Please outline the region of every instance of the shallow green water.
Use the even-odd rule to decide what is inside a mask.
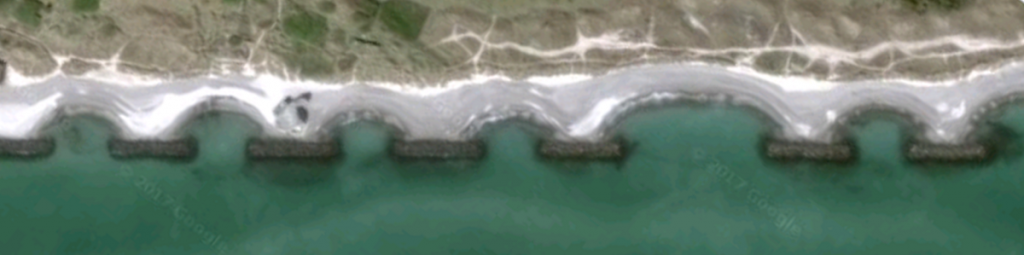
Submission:
[[[900,158],[898,125],[878,120],[854,129],[861,155],[857,164],[845,166],[810,164],[783,165],[763,162],[756,147],[763,124],[747,112],[733,109],[706,108],[698,109],[674,108],[631,116],[618,130],[638,145],[632,155],[622,163],[576,163],[539,161],[534,153],[536,136],[515,125],[501,126],[485,137],[490,148],[487,159],[477,162],[395,162],[387,154],[388,132],[369,122],[344,127],[339,136],[347,153],[341,160],[300,165],[246,162],[243,147],[247,138],[258,133],[245,119],[227,114],[199,120],[189,131],[200,140],[200,157],[188,163],[151,160],[115,161],[108,156],[105,144],[111,133],[105,122],[84,118],[70,119],[54,133],[59,149],[53,156],[38,160],[0,159],[0,245],[7,254],[1019,254],[1024,253],[1024,177],[1021,159],[1004,157],[989,165],[939,168],[909,165]],[[295,171],[305,169],[327,171],[312,183],[266,176],[272,170]],[[1001,120],[1024,133],[1024,112],[1014,111]]]

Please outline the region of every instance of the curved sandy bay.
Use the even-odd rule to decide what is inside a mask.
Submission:
[[[1018,94],[1024,87],[1024,65],[1009,65],[998,70],[956,81],[931,84],[908,81],[819,82],[771,76],[716,66],[675,64],[638,67],[622,70],[607,75],[556,85],[535,83],[544,79],[513,80],[505,78],[477,79],[444,89],[405,89],[377,84],[357,83],[334,85],[286,81],[268,75],[246,76],[213,76],[160,82],[146,86],[126,86],[93,79],[58,74],[34,80],[21,77],[22,85],[0,87],[0,97],[0,137],[14,139],[37,137],[46,125],[63,116],[86,113],[104,117],[116,126],[121,137],[127,139],[171,139],[180,135],[186,123],[204,111],[226,111],[244,114],[260,125],[266,136],[312,140],[321,138],[339,123],[371,118],[382,120],[401,130],[406,140],[435,139],[458,140],[470,139],[487,124],[511,118],[523,119],[550,130],[557,139],[594,141],[608,138],[610,128],[632,108],[684,100],[703,102],[720,101],[757,108],[778,125],[777,135],[784,139],[828,142],[836,140],[836,126],[844,116],[864,108],[877,106],[906,113],[924,126],[924,137],[934,143],[960,143],[971,132],[976,116]],[[298,104],[282,105],[287,97],[295,97],[306,92],[313,94],[312,99],[300,105],[309,111],[307,122],[301,122],[294,116]]]

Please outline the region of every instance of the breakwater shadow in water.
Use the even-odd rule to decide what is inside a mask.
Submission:
[[[338,164],[344,158],[339,140],[326,134],[321,140],[309,141],[264,137],[260,125],[244,114],[216,111],[198,112],[195,117],[186,124],[187,134],[202,139],[207,139],[211,141],[200,141],[207,152],[202,152],[201,159],[204,163],[221,162],[230,162],[237,160],[238,171],[222,169],[200,169],[191,171],[198,179],[225,178],[239,174],[249,180],[259,183],[290,188],[300,188],[325,185],[333,180]],[[207,158],[212,155],[231,156],[233,159]],[[226,139],[230,142],[215,142]]]
[[[154,159],[165,162],[178,163],[190,163],[194,162],[200,152],[198,142],[194,136],[187,136],[179,139],[169,140],[127,140],[116,138],[109,139],[107,149],[112,158],[121,161],[133,161]]]
[[[107,141],[116,135],[117,129],[115,125],[103,117],[90,114],[81,114],[79,115],[59,115],[52,121],[42,128],[41,133],[48,137],[54,138],[58,150],[70,152],[75,155],[80,155],[94,157],[108,157],[109,153],[107,150]]]
[[[395,137],[390,137],[387,147],[387,157],[398,167],[394,168],[400,178],[407,181],[414,181],[424,179],[444,178],[451,181],[470,180],[479,176],[483,163],[489,158],[487,144],[484,140],[472,140],[447,143],[443,141],[418,141],[424,143],[409,145],[409,141],[405,141]],[[461,148],[448,148],[454,149],[454,153],[427,153],[423,154],[409,153],[409,151],[428,150],[434,146],[449,146]],[[397,146],[407,146],[405,153]]]
[[[856,144],[852,138],[847,137],[828,143],[811,142],[801,141],[790,141],[777,138],[770,134],[763,133],[758,140],[756,145],[758,149],[758,155],[765,163],[780,166],[790,166],[803,164],[807,164],[845,168],[855,165],[861,155]]]
[[[783,157],[772,155],[770,144],[779,142],[800,145],[801,141],[788,141],[781,139],[771,133],[762,133],[757,143],[758,156],[765,166],[786,176],[793,182],[802,183],[806,188],[832,190],[837,188],[853,190],[858,189],[843,184],[858,178],[858,172],[864,165],[863,137],[858,136],[858,131],[877,121],[895,123],[898,127],[899,144],[906,144],[919,138],[923,132],[923,128],[905,115],[900,112],[885,108],[869,107],[841,117],[834,127],[834,135],[832,141],[825,143],[814,143],[805,147],[811,150],[824,147],[828,150],[843,149],[847,155],[840,157],[801,157],[797,156]]]
[[[824,184],[835,188],[843,186],[848,181],[858,178],[858,169],[862,169],[866,163],[863,148],[866,134],[857,131],[863,130],[871,124],[880,122],[894,123],[897,127],[897,138],[896,146],[904,146],[923,139],[924,126],[905,113],[894,109],[876,106],[862,108],[851,113],[840,117],[834,127],[834,140],[829,144],[845,146],[851,149],[851,155],[848,159],[835,161],[815,160],[782,160],[768,156],[766,143],[773,139],[769,134],[764,134],[759,142],[759,155],[766,166],[782,173],[797,182],[816,187]],[[909,164],[905,155],[897,155],[905,164]],[[845,187],[856,191],[856,187]]]
[[[54,154],[56,143],[52,137],[39,137],[41,138],[27,139],[0,139],[0,160],[14,160],[32,162],[44,160]]]
[[[339,141],[333,137],[322,141],[310,142],[279,140],[270,140],[255,138],[249,140],[246,144],[246,159],[243,169],[243,175],[258,181],[288,187],[303,187],[322,184],[327,185],[335,180],[336,172],[340,162],[344,159],[344,155],[341,151]],[[271,149],[277,151],[265,151]]]
[[[507,118],[497,121],[488,123],[475,133],[474,139],[488,142],[490,145],[497,142],[492,140],[501,136],[503,132],[512,132],[512,128],[525,134],[525,138],[533,141],[531,147],[532,151],[528,160],[541,163],[551,169],[555,169],[558,173],[569,176],[584,176],[596,169],[606,168],[611,165],[616,171],[624,168],[632,152],[639,146],[638,142],[631,141],[622,134],[613,135],[611,139],[595,142],[565,142],[554,139],[556,133],[551,127],[540,125],[529,119],[521,116],[514,118]],[[578,145],[584,147],[564,153],[545,154],[544,145],[555,145],[564,149]]]
[[[593,170],[610,166],[617,171],[622,171],[627,165],[631,154],[640,146],[639,142],[631,141],[620,133],[607,140],[592,142],[565,142],[552,140],[548,138],[535,137],[534,148],[535,160],[554,169],[563,174],[571,176],[582,176]]]
[[[345,160],[358,160],[358,162],[345,162],[350,167],[356,167],[358,171],[373,171],[365,169],[386,169],[403,181],[410,182],[441,180],[448,182],[473,179],[477,177],[483,162],[487,160],[487,144],[481,139],[471,139],[466,143],[460,144],[473,146],[479,150],[475,155],[471,155],[455,153],[450,155],[427,153],[423,155],[399,155],[396,151],[395,145],[405,142],[402,138],[407,136],[399,127],[373,114],[364,113],[337,119],[338,124],[329,128],[328,133],[335,137],[347,137],[346,141],[357,147],[354,152],[357,156]]]
[[[487,144],[482,140],[473,139],[461,141],[447,140],[406,140],[394,138],[390,139],[388,151],[392,158],[401,162],[426,161],[440,162],[447,161],[476,161],[481,160],[487,155]]]
[[[75,155],[80,155],[92,157],[108,157],[120,161],[155,161],[178,164],[186,164],[194,162],[199,153],[198,142],[195,138],[187,134],[181,135],[179,139],[165,140],[132,140],[122,139],[118,137],[120,130],[107,117],[87,111],[79,112],[73,110],[68,112],[59,112],[55,117],[40,129],[43,137],[54,141],[52,150],[67,151]]]
[[[821,187],[822,185],[834,188],[841,184],[845,180],[856,178],[857,170],[861,165],[860,161],[861,159],[859,150],[857,145],[853,139],[848,137],[841,140],[842,145],[849,147],[852,151],[852,156],[847,160],[837,161],[817,160],[795,159],[782,159],[769,157],[767,150],[767,143],[778,140],[768,134],[762,134],[758,142],[758,148],[757,155],[764,166],[787,177],[792,182],[799,183],[810,188]]]
[[[265,183],[269,183],[286,187],[303,187],[322,184],[327,185],[332,182],[336,173],[338,159],[258,159],[256,160],[247,160],[243,167],[243,174],[248,177],[254,180]]]
[[[446,183],[468,183],[484,177],[481,170],[486,167],[480,162],[473,160],[439,160],[421,161],[414,160],[410,161],[395,162],[397,166],[391,169],[403,182],[421,182],[442,181]]]
[[[922,120],[907,111],[886,106],[874,105],[861,107],[839,118],[835,129],[837,134],[848,139],[853,139],[853,129],[865,126],[870,122],[879,120],[897,124],[899,128],[899,138],[900,156],[902,164],[927,167],[944,166],[954,166],[961,169],[990,164],[997,156],[996,150],[1000,147],[1005,147],[998,137],[1005,137],[1012,136],[1012,131],[986,124],[975,124],[976,129],[966,137],[964,141],[950,144],[929,142],[925,135],[928,129],[927,124]]]
[[[984,156],[968,160],[961,160],[953,162],[939,160],[924,162],[912,160],[904,157],[903,163],[927,176],[938,177],[955,175],[977,170],[990,168],[1002,164],[1008,164],[1019,161],[1024,153],[1024,149],[1020,133],[1004,123],[993,121],[986,121],[981,124],[966,138],[967,144],[980,146],[985,149]],[[908,145],[904,145],[903,151],[909,150]]]
[[[969,139],[975,140],[979,143],[991,149],[991,163],[996,163],[1003,162],[1007,163],[1019,161],[1024,155],[1024,140],[1020,133],[1005,123],[992,121],[987,123],[979,128]]]

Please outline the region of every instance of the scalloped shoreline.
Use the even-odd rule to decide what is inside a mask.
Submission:
[[[398,129],[405,140],[471,140],[485,125],[508,119],[521,119],[548,130],[554,139],[564,141],[599,141],[609,139],[609,130],[632,109],[678,102],[717,103],[750,107],[761,112],[777,125],[773,134],[783,140],[830,143],[839,139],[837,131],[847,115],[856,114],[866,107],[880,107],[909,116],[922,125],[923,139],[936,144],[962,144],[982,115],[1018,97],[1024,89],[1024,65],[1010,64],[1001,69],[931,86],[908,81],[829,82],[818,90],[794,89],[795,84],[810,82],[804,79],[779,77],[708,65],[651,65],[619,70],[600,77],[554,77],[516,81],[500,77],[478,77],[441,89],[419,89],[370,83],[327,86],[311,82],[290,82],[269,75],[204,77],[160,82],[157,86],[125,87],[93,79],[54,75],[43,78],[20,77],[16,72],[8,72],[19,84],[0,87],[0,122],[7,123],[0,128],[0,139],[25,139],[38,137],[43,128],[63,116],[85,114],[100,116],[114,124],[120,137],[129,140],[167,140],[179,138],[183,126],[203,112],[216,111],[240,113],[258,123],[266,137],[305,140],[317,140],[327,135],[328,130],[337,125],[365,119],[381,120]],[[313,96],[300,104],[289,101],[304,92]],[[300,119],[296,113],[300,107],[307,117]]]

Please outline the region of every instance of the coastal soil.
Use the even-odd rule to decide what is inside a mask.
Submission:
[[[1024,52],[1024,2],[1013,0],[715,0],[527,0],[505,1],[455,0],[199,0],[164,1],[110,0],[0,0],[0,58],[21,75],[45,75],[59,69],[69,75],[81,75],[110,65],[123,72],[166,78],[246,72],[269,73],[289,78],[341,83],[354,80],[395,82],[433,87],[474,74],[499,74],[517,78],[568,73],[599,74],[615,69],[644,64],[694,62],[752,68],[766,73],[834,80],[906,78],[922,80],[952,79],[1020,59]]]

